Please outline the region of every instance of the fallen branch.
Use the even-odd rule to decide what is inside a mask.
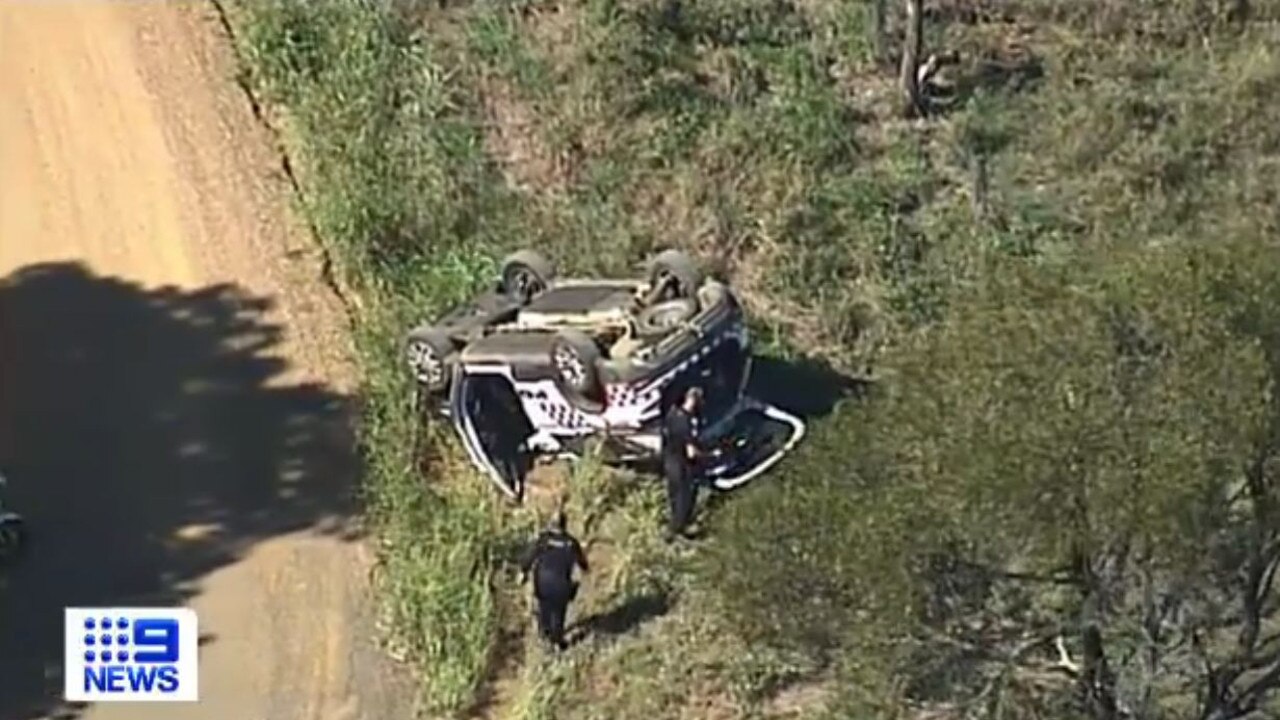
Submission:
[[[1074,678],[1079,676],[1080,670],[1079,664],[1073,661],[1065,646],[1065,639],[1060,633],[1054,640],[1054,644],[1059,656],[1058,662],[1054,665],[1050,666],[1050,669],[1059,670],[1063,671]]]

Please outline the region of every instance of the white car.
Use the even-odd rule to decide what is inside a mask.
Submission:
[[[747,327],[740,303],[727,285],[704,277],[689,257],[673,250],[657,255],[643,279],[557,279],[549,261],[532,251],[520,251],[506,259],[496,286],[441,318],[410,331],[405,341],[405,359],[433,411],[452,421],[474,463],[510,498],[522,498],[524,475],[537,455],[580,457],[589,439],[600,438],[608,462],[647,463],[659,457],[661,420],[667,409],[694,383],[704,390],[703,437],[714,449],[701,475],[721,491],[738,487],[769,469],[805,435],[801,419],[745,395],[752,357]]]

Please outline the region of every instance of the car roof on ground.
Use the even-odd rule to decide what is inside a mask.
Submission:
[[[502,332],[486,336],[469,344],[462,352],[461,359],[465,363],[496,363],[500,364],[513,363],[545,363],[548,359],[555,337],[553,333],[533,331],[529,332]]]
[[[551,288],[532,301],[524,310],[536,314],[558,314],[583,313],[625,307],[631,302],[632,290],[615,284],[609,285],[603,284],[599,285],[583,284]]]

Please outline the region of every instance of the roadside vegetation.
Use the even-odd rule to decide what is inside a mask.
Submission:
[[[459,3],[262,0],[230,8],[248,84],[265,102],[303,184],[302,210],[333,253],[354,299],[367,398],[362,432],[371,520],[381,540],[385,612],[397,650],[416,665],[433,712],[517,718],[979,717],[1248,719],[1279,712],[1280,635],[1274,579],[1280,559],[1280,330],[1280,13],[1273,4],[1240,0],[866,0],[608,0]],[[563,658],[547,658],[521,630],[529,621],[510,558],[539,522],[539,505],[505,507],[469,469],[445,433],[420,423],[399,349],[403,330],[488,281],[503,252],[535,246],[569,272],[624,272],[658,248],[686,248],[743,290],[780,400],[810,414],[811,437],[776,473],[708,508],[709,538],[688,554],[661,544],[662,489],[585,463],[559,478],[595,567],[575,617],[587,619],[585,639]],[[908,6],[921,18],[918,59],[901,73],[902,48],[912,46]]]

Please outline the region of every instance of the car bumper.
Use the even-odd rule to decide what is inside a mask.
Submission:
[[[710,446],[710,456],[701,469],[707,483],[720,490],[731,490],[741,486],[771,469],[804,438],[806,425],[797,417],[774,406],[748,399],[727,418],[709,431],[707,441]]]

